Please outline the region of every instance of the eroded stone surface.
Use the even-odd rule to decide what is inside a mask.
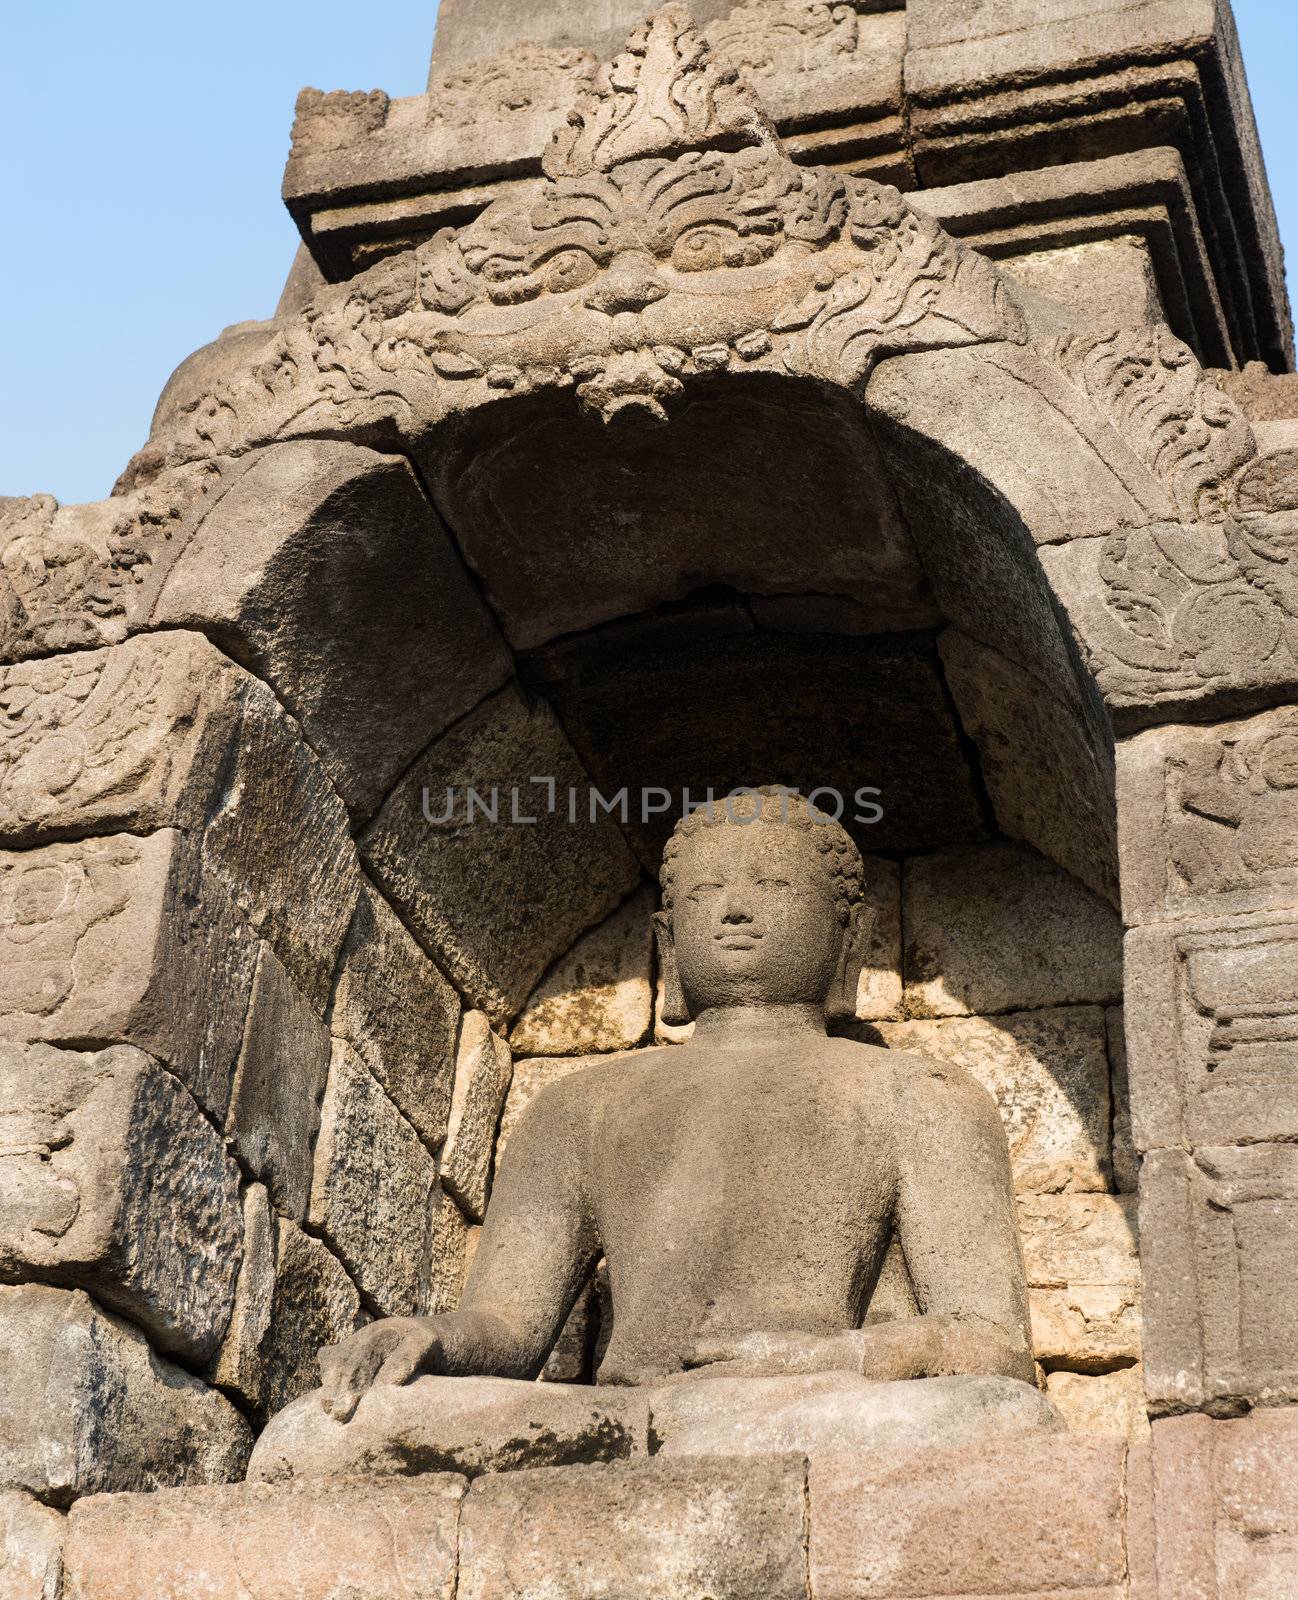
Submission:
[[[330,1032],[290,978],[273,950],[262,942],[240,1058],[236,1072],[226,1128],[236,1152],[253,1175],[266,1183],[279,1211],[299,1221],[305,1217],[310,1194],[313,1149],[330,1058]]]
[[[494,1378],[421,1378],[403,1387],[378,1383],[364,1395],[352,1419],[344,1424],[323,1410],[320,1391],[309,1392],[279,1415],[258,1439],[249,1471],[251,1478],[275,1482],[290,1478],[403,1475],[441,1471],[460,1471],[472,1476],[531,1467],[625,1460],[647,1452],[649,1404],[636,1390],[541,1384]]]
[[[158,1345],[200,1365],[211,1354],[229,1319],[242,1246],[237,1167],[225,1152],[221,1138],[180,1083],[139,1050],[124,1045],[89,1054],[33,1045],[0,1044],[0,1279],[10,1282],[31,1278],[88,1289],[103,1303],[142,1325]]]
[[[418,1314],[426,1310],[433,1201],[436,1176],[434,1161],[417,1136],[345,1041],[335,1040],[317,1147],[309,1220],[331,1243],[368,1301],[383,1315]]]
[[[141,838],[123,835],[0,854],[0,1038],[135,1045],[166,1063],[212,1115],[223,1117],[239,1052],[257,950],[256,941],[215,883],[200,871],[186,838],[172,829]]]
[[[632,887],[638,874],[615,823],[606,817],[587,827],[567,823],[567,792],[575,787],[584,802],[589,784],[553,714],[543,704],[531,704],[511,687],[490,699],[437,740],[401,781],[361,840],[368,866],[424,944],[479,1007],[503,1024],[516,1012],[545,968]],[[555,782],[556,810],[547,810],[548,783],[531,784],[533,774]],[[425,794],[434,820],[448,814],[448,791],[453,799],[450,822],[429,821],[422,808]],[[470,799],[470,788],[495,812],[495,821]],[[536,818],[531,825],[510,821],[517,793],[517,816]]]
[[[992,1596],[1119,1593],[1127,1572],[1123,1547],[1123,1442],[1047,1436],[945,1450],[884,1451],[813,1458],[810,1465],[810,1583],[819,1600],[872,1600],[905,1596]]]
[[[396,777],[427,742],[504,681],[511,664],[501,637],[407,461],[337,441],[301,440],[276,446],[262,453],[202,523],[167,578],[153,611],[155,624],[201,628],[223,639],[269,683],[298,722],[354,817],[371,815]],[[405,603],[392,607],[391,586],[398,576]]]
[[[590,1467],[516,1473],[482,1479],[472,1486],[462,1515],[459,1590],[460,1600],[583,1600],[592,1594],[669,1595],[678,1600],[805,1600],[804,1549],[806,1518],[802,1462],[788,1458],[733,1463],[651,1461],[618,1468]]]
[[[1004,657],[951,628],[941,636],[941,654],[963,725],[978,747],[984,779],[1001,829],[1012,838],[1023,840],[1057,862],[1111,904],[1117,901],[1117,857],[1112,756],[1094,726]]]
[[[580,1055],[633,1048],[646,1040],[652,1021],[651,961],[653,895],[643,888],[579,941],[544,978],[531,995],[509,1038],[516,1053],[527,1056]]]
[[[445,1138],[453,1083],[455,1042],[460,1002],[455,990],[405,929],[381,895],[365,883],[346,941],[334,990],[330,1017],[333,1034],[347,1040],[430,1147]]]
[[[1107,1189],[1110,1169],[1109,1136],[1110,1105],[1104,1015],[1099,1007],[1080,1006],[1014,1014],[1000,1017],[878,1023],[878,1030],[891,1048],[910,1050],[953,1061],[989,1089],[998,1101],[1009,1139],[1018,1192],[1094,1191]]]
[[[486,1205],[496,1133],[510,1084],[513,1064],[510,1046],[491,1030],[490,1019],[483,1012],[469,1011],[463,1015],[457,1049],[455,1079],[447,1136],[438,1162],[441,1185],[473,1222],[481,1222]]]
[[[100,1311],[83,1292],[28,1285],[0,1289],[0,1480],[61,1507],[86,1494],[227,1481],[242,1475],[252,1441],[247,1424],[226,1399],[177,1367],[155,1356],[137,1329]]]
[[[433,1194],[430,1233],[427,1302],[429,1313],[435,1314],[453,1309],[459,1304],[470,1262],[469,1245],[471,1230],[469,1224],[457,1203],[439,1182]]]
[[[1019,1213],[1032,1312],[1034,1353],[1041,1363],[1083,1371],[1099,1371],[1140,1356],[1140,1274],[1135,1196],[1071,1195],[1019,1196]]]
[[[50,1508],[17,1491],[0,1492],[0,1600],[59,1600],[62,1578],[62,1551],[65,1527],[64,1518]]]
[[[215,1384],[234,1393],[261,1421],[318,1384],[317,1351],[352,1332],[361,1320],[360,1296],[340,1263],[321,1242],[272,1212],[265,1187],[253,1184],[245,1196],[245,1252],[230,1328],[210,1375]]]
[[[1121,921],[1112,907],[1050,861],[1023,845],[1001,842],[914,858],[904,870],[906,1010],[912,1016],[983,1015],[1086,1002],[1109,1003],[1122,999]]]
[[[69,1519],[67,1563],[68,1600],[304,1600],[387,1600],[398,1593],[406,1600],[452,1600],[455,1590],[458,1514],[465,1486],[461,1478],[436,1474],[416,1483],[243,1485],[167,1491],[145,1497],[98,1496],[78,1503]]]
[[[865,856],[865,902],[870,919],[870,930],[857,991],[856,1017],[864,1022],[895,1017],[900,1014],[903,990],[902,913],[901,869],[899,864],[879,856]]]
[[[1135,1444],[1149,1439],[1149,1423],[1146,1412],[1142,1367],[1138,1363],[1103,1374],[1090,1374],[1061,1370],[1048,1373],[1046,1381],[1046,1393],[1062,1416],[1069,1432],[1088,1434],[1113,1434]]]

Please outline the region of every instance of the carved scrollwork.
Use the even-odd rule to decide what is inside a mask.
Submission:
[[[859,17],[851,4],[792,3],[788,0],[748,0],[723,19],[711,23],[705,31],[709,43],[723,58],[758,78],[777,73],[816,71],[855,55],[860,39]]]
[[[458,129],[471,128],[486,120],[563,111],[577,93],[594,79],[598,62],[588,50],[547,48],[526,40],[488,58],[468,64],[430,84],[428,95],[428,123]]]

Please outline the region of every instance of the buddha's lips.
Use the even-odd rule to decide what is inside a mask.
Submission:
[[[748,950],[754,948],[756,944],[764,935],[760,932],[753,931],[744,933],[732,932],[715,935],[718,941],[724,948],[730,950]]]

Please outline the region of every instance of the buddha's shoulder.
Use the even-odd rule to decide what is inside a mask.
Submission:
[[[904,1109],[928,1116],[958,1116],[962,1118],[991,1119],[999,1124],[999,1114],[994,1097],[971,1073],[953,1061],[912,1050],[890,1048],[882,1052],[889,1060],[891,1077],[898,1104]]]
[[[517,1098],[526,1098],[529,1109],[541,1115],[564,1115],[580,1105],[604,1103],[629,1091],[644,1073],[657,1071],[677,1047],[666,1045],[642,1047],[626,1051],[587,1056],[531,1058],[515,1062],[512,1094]]]

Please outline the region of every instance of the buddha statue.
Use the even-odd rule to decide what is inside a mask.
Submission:
[[[1006,1132],[991,1096],[955,1065],[830,1034],[828,1023],[852,1015],[866,937],[862,859],[847,832],[796,795],[769,789],[691,813],[677,825],[662,862],[663,907],[656,920],[668,1013],[695,1025],[688,1041],[603,1058],[545,1088],[523,1112],[504,1153],[460,1306],[442,1315],[378,1320],[320,1354],[323,1385],[274,1419],[254,1453],[252,1476],[511,1465],[615,1457],[647,1448],[707,1452],[908,1442],[963,1442],[972,1436],[1059,1426],[1036,1382]],[[596,1262],[605,1258],[615,1321],[593,1387],[534,1382]],[[876,1289],[900,1259],[910,1314],[879,1319]]]

